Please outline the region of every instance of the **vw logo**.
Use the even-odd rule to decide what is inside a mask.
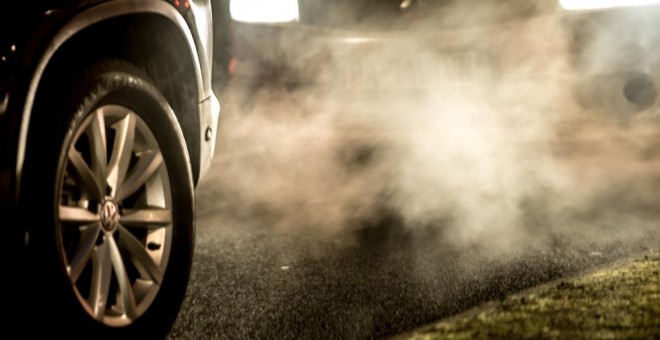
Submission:
[[[119,219],[119,214],[117,206],[114,202],[110,201],[105,201],[102,206],[100,212],[101,223],[104,229],[108,231],[111,231],[115,229],[118,223]]]

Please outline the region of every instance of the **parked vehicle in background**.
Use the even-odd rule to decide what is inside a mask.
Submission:
[[[465,2],[448,0],[325,1],[315,0],[242,1],[235,0],[223,3],[231,17],[227,51],[224,66],[234,78],[259,87],[267,80],[275,80],[288,87],[320,84],[344,95],[358,93],[362,91],[400,94],[402,90],[429,89],[443,83],[457,85],[516,77],[537,80],[545,77],[568,76],[573,97],[585,107],[614,112],[618,119],[627,120],[656,111],[657,105],[658,60],[656,51],[659,39],[655,24],[660,16],[660,8],[655,0],[619,1],[558,0],[554,1],[485,0]],[[566,65],[558,66],[556,61],[561,58]]]
[[[185,292],[192,263],[195,215],[194,188],[209,167],[214,150],[219,104],[211,88],[212,26],[210,2],[205,0],[145,0],[69,1],[41,0],[6,3],[0,13],[0,206],[9,263],[5,278],[10,284],[15,304],[9,305],[17,332],[92,338],[164,337],[175,319]]]

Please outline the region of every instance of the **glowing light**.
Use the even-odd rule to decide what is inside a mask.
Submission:
[[[342,41],[343,42],[350,44],[361,44],[368,43],[376,41],[377,40],[369,37],[349,37],[342,39]]]
[[[560,3],[563,8],[569,10],[585,10],[602,9],[624,7],[636,7],[660,4],[660,0],[560,0]]]
[[[236,58],[231,58],[231,59],[228,65],[228,70],[229,74],[233,74],[236,72],[238,61]]]
[[[230,3],[230,12],[233,19],[237,21],[253,23],[272,23],[295,22],[299,20],[298,0],[232,0]]]

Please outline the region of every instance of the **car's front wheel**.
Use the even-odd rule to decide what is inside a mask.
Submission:
[[[55,312],[47,315],[58,323],[57,330],[69,335],[118,337],[125,336],[163,337],[175,319],[185,292],[192,259],[194,227],[194,199],[190,163],[178,123],[167,101],[142,71],[123,61],[112,60],[96,64],[64,90],[60,100],[51,96],[39,103],[35,131],[29,145],[24,180],[26,184],[24,210],[34,212],[25,216],[29,223],[28,251],[34,268],[31,281],[34,303]]]

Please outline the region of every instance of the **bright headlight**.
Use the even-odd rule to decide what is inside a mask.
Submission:
[[[230,5],[230,9],[231,17],[237,21],[253,23],[273,23],[294,22],[299,20],[299,13],[298,0],[231,0]]]
[[[571,10],[584,10],[601,9],[623,7],[636,7],[649,5],[660,4],[660,0],[560,0],[561,5],[564,9]]]

